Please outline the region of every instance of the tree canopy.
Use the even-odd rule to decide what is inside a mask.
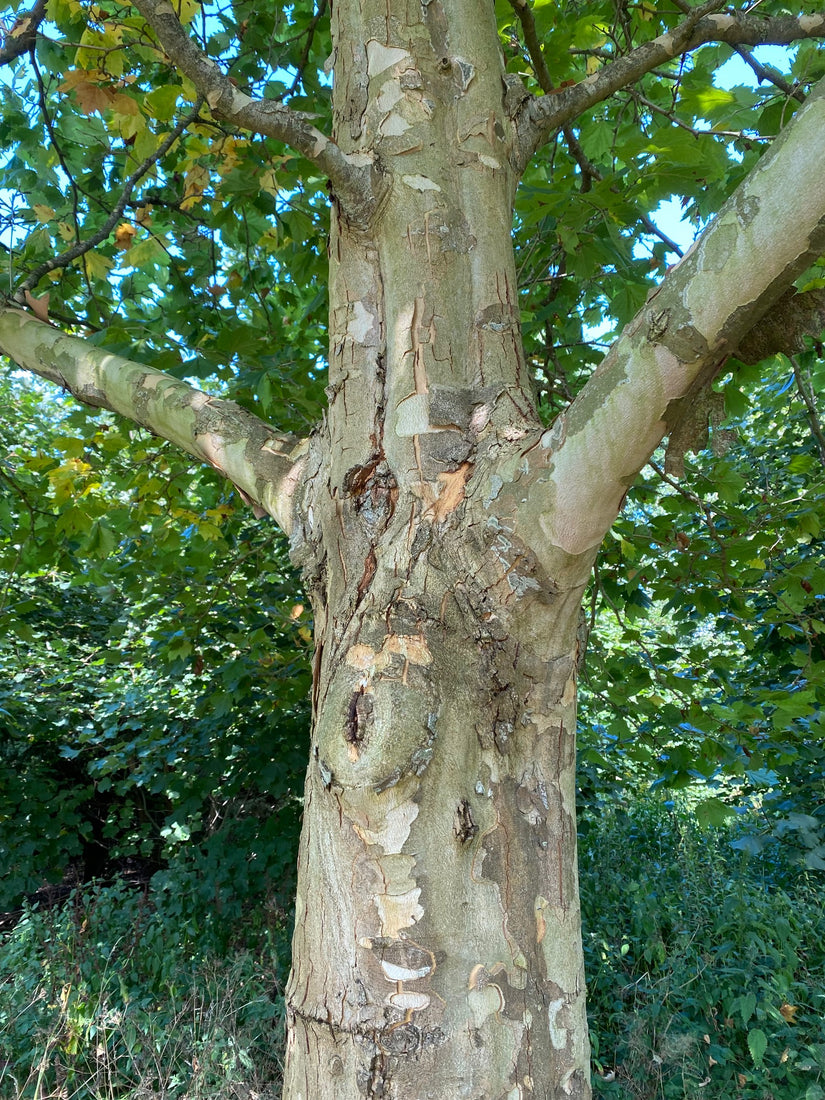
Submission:
[[[3,53],[0,218],[9,296],[107,352],[127,356],[235,402],[285,431],[302,435],[321,413],[325,380],[326,248],[330,169],[302,155],[330,125],[331,51],[328,5],[181,7],[177,44],[154,18],[162,8],[54,0],[8,18]],[[821,707],[820,541],[823,435],[816,404],[823,368],[818,345],[810,339],[754,368],[734,359],[694,418],[633,488],[601,562],[590,599],[591,641],[585,676],[585,762],[621,782],[628,763],[671,784],[701,777],[746,791],[766,789],[819,752],[810,736]],[[531,144],[542,146],[527,165],[516,199],[515,231],[523,337],[545,420],[550,421],[578,391],[612,339],[685,249],[686,229],[698,233],[825,72],[816,4],[712,16],[719,4],[683,11],[678,6],[499,3],[496,12],[514,95],[533,94]],[[14,379],[5,383],[4,506],[4,615],[10,659],[47,636],[56,656],[33,662],[39,679],[47,664],[69,662],[48,679],[83,692],[66,620],[92,614],[94,646],[79,659],[85,675],[112,683],[149,660],[132,649],[136,630],[155,658],[169,657],[176,680],[201,682],[213,714],[227,710],[239,661],[268,662],[248,655],[257,637],[265,651],[283,628],[233,622],[253,579],[239,578],[273,537],[239,519],[237,492],[189,466],[139,428],[82,412]],[[73,756],[79,731],[61,699],[53,734]],[[286,106],[309,117],[298,133],[282,129]],[[237,658],[225,658],[230,622],[245,639]],[[283,686],[296,668],[289,648],[275,662]],[[790,45],[763,62],[755,48],[765,41]],[[188,63],[178,53],[184,36],[203,51]],[[669,58],[654,53],[668,33],[680,36]],[[824,285],[820,266],[798,283],[804,290]],[[679,208],[680,229],[661,216],[663,202]],[[18,730],[30,722],[12,710]]]

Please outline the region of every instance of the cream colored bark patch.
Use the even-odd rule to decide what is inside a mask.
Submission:
[[[350,667],[371,673],[382,671],[391,665],[394,657],[399,656],[412,664],[426,666],[432,663],[432,654],[423,635],[390,635],[385,636],[381,649],[377,651],[370,645],[359,643],[349,648],[346,657],[346,662]]]
[[[395,1007],[405,1011],[421,1011],[430,1005],[430,998],[427,994],[409,991],[402,991],[390,995],[386,1000]]]
[[[441,192],[440,186],[431,179],[422,175],[402,175],[402,180],[406,185],[421,192],[430,191]]]
[[[387,960],[382,960],[381,965],[382,969],[387,980],[394,982],[412,981],[417,980],[429,974],[432,969],[430,965],[414,968],[406,967]]]
[[[420,888],[415,888],[400,895],[377,895],[374,900],[381,923],[381,934],[386,937],[395,938],[405,929],[417,923],[424,916],[424,910],[418,902],[421,892]]]
[[[386,854],[396,854],[400,853],[409,835],[411,826],[418,815],[419,807],[415,802],[407,802],[388,810],[381,825],[375,828],[353,824],[356,833],[363,842],[372,845],[380,845]]]
[[[554,1048],[558,1050],[564,1049],[567,1043],[567,1028],[558,1023],[558,1019],[559,1013],[564,1009],[564,998],[559,998],[552,1001],[548,1004],[548,1020],[551,1042]]]
[[[364,343],[367,336],[373,329],[375,324],[375,318],[365,307],[361,301],[351,303],[352,316],[347,325],[347,333],[356,343]]]
[[[408,437],[419,434],[425,434],[431,430],[429,419],[429,402],[427,393],[415,393],[401,401],[397,407],[395,430],[397,436]]]
[[[371,78],[410,56],[408,52],[402,49],[382,44],[373,39],[366,43],[368,66],[368,73]]]
[[[492,984],[480,989],[473,989],[468,992],[468,1001],[473,1017],[476,1028],[480,1028],[490,1016],[501,1011],[504,1006],[504,999],[498,985]]]
[[[399,114],[392,112],[381,122],[380,129],[383,136],[399,136],[406,132],[410,128],[410,124],[405,121]]]

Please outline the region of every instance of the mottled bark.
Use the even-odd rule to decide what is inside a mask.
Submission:
[[[305,462],[306,441],[280,433],[234,402],[212,397],[163,372],[110,353],[81,338],[69,335],[21,310],[0,308],[0,351],[16,364],[60,386],[84,404],[113,411],[144,427],[216,469],[236,485],[244,499],[262,514],[269,513],[287,532],[291,528],[294,491]]]
[[[467,1],[445,11],[438,2],[408,7],[389,20],[383,2],[334,5],[336,142],[350,155],[377,156],[392,183],[373,230],[365,232],[335,216],[331,244],[330,408],[325,430],[314,437],[293,534],[293,552],[303,563],[317,618],[315,725],[308,777],[292,974],[288,991],[289,1034],[285,1097],[300,1098],[588,1096],[588,1053],[576,870],[574,797],[576,634],[580,598],[592,561],[528,545],[518,530],[518,487],[502,485],[496,466],[540,431],[521,348],[511,232],[516,137],[492,12]]]

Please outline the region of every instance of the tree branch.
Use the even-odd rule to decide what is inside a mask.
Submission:
[[[305,462],[307,442],[277,432],[259,418],[233,402],[211,397],[168,374],[109,353],[81,338],[69,335],[19,310],[0,307],[0,352],[22,368],[61,386],[82,403],[116,412],[177,446],[227,477],[259,514],[270,514],[288,534],[292,526],[292,502]]]
[[[801,39],[825,36],[825,13],[795,17],[785,16],[764,18],[754,15],[714,14],[712,9],[722,6],[716,0],[693,9],[693,14],[678,27],[634,49],[572,87],[547,95],[525,99],[517,118],[520,152],[519,164],[522,171],[530,158],[552,133],[619,90],[636,81],[657,67],[710,42],[723,42],[733,46],[786,45]]]
[[[555,87],[549,73],[539,39],[532,9],[527,0],[510,0],[511,4],[516,12],[522,25],[528,50],[537,80],[545,93],[552,93]],[[582,178],[581,191],[585,192],[589,191],[593,180],[601,181],[603,177],[602,173],[588,158],[571,126],[563,125],[561,130],[570,153],[579,166]],[[648,233],[659,238],[669,250],[681,257],[683,252],[676,243],[660,230],[646,214],[639,213],[639,220]]]
[[[0,65],[7,64],[23,54],[31,50],[34,45],[39,27],[45,16],[47,0],[38,0],[30,12],[19,14],[8,32],[3,34],[0,49]]]
[[[367,227],[383,194],[385,185],[379,168],[375,163],[363,164],[362,158],[348,157],[336,144],[313,125],[310,117],[276,100],[255,100],[238,89],[216,63],[200,49],[182,25],[168,0],[135,0],[135,6],[150,26],[173,64],[192,81],[198,91],[205,99],[213,114],[243,129],[274,138],[287,144],[317,165],[330,179],[334,193],[346,217],[355,225]]]
[[[793,282],[825,249],[825,192],[811,183],[825,177],[825,83],[823,79],[697,242],[648,297],[647,303],[628,325],[575,401],[550,429],[513,460],[514,464],[526,460],[532,469],[534,492],[529,492],[527,523],[536,522],[530,544],[546,547],[548,542],[567,554],[591,558],[618,511],[629,484],[676,421],[683,401],[711,380],[760,319],[767,314]],[[806,315],[816,323],[818,304],[802,296]]]
[[[825,434],[818,413],[814,391],[810,379],[810,371],[806,380],[803,376],[802,370],[796,356],[791,356],[790,359],[798,392],[804,403],[807,411],[812,433],[817,445],[821,461],[825,464]]]
[[[773,84],[787,96],[797,99],[800,103],[804,102],[806,97],[800,88],[791,85],[775,70],[762,64],[752,56],[750,50],[746,47],[736,45],[733,49],[750,67],[760,82],[766,81]]]

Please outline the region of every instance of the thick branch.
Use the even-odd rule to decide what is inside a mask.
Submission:
[[[383,183],[380,171],[374,163],[363,164],[362,158],[349,158],[335,143],[312,124],[311,118],[276,100],[255,100],[239,90],[217,64],[200,49],[180,22],[169,0],[134,0],[135,6],[151,27],[173,64],[192,81],[198,91],[205,99],[215,117],[223,119],[243,129],[274,138],[287,144],[317,165],[330,179],[334,193],[347,217],[353,224],[364,226],[368,224],[383,193]]]
[[[0,308],[0,351],[17,365],[63,387],[82,403],[114,411],[173,443],[226,476],[253,507],[272,516],[287,533],[292,527],[292,499],[305,462],[306,442],[277,433],[262,420],[233,402],[214,398],[162,372],[109,353],[80,338],[70,336],[22,311]]]
[[[522,171],[533,154],[552,134],[591,107],[644,76],[655,68],[710,42],[725,42],[732,46],[786,45],[801,39],[825,36],[825,14],[765,18],[755,15],[708,14],[696,19],[695,14],[715,5],[701,5],[692,17],[673,30],[639,46],[573,86],[555,94],[526,100],[518,118]]]
[[[693,247],[651,295],[571,406],[527,453],[535,475],[535,493],[529,507],[539,509],[535,537],[572,554],[594,553],[615,517],[628,486],[679,416],[680,402],[709,381],[798,276],[825,250],[825,191],[816,184],[825,177],[825,83],[823,79]]]

